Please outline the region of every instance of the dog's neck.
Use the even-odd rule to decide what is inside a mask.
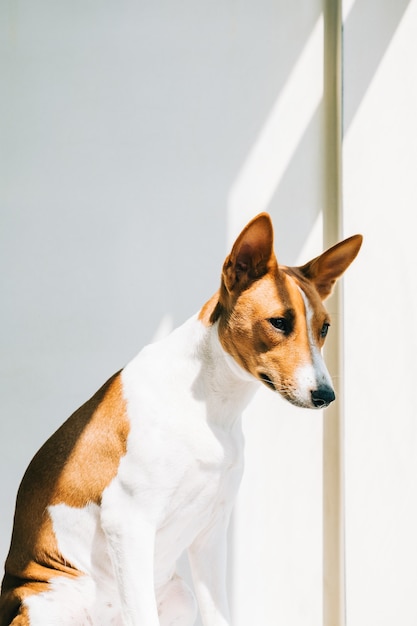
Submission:
[[[207,334],[210,347],[210,371],[207,371],[207,381],[209,382],[212,392],[207,394],[209,403],[216,399],[219,405],[219,410],[223,406],[230,411],[230,415],[235,414],[241,414],[249,403],[252,397],[261,384],[248,372],[241,367],[230,354],[228,354],[222,346],[218,334],[218,325],[216,323],[206,329]]]
[[[207,418],[212,424],[216,423],[224,428],[232,427],[233,423],[238,419],[259,386],[259,382],[252,376],[238,365],[231,355],[224,350],[219,339],[217,323],[207,326],[202,323],[198,316],[194,316],[167,337],[164,349],[164,355],[169,353],[173,363],[166,365],[168,369],[175,368],[184,381],[186,380],[192,391],[193,398],[206,406]],[[154,344],[156,350],[159,344]]]

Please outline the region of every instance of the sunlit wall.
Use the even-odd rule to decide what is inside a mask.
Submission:
[[[345,283],[346,302],[351,303],[345,320],[346,382],[346,523],[347,625],[412,626],[417,623],[416,587],[417,583],[417,415],[415,397],[417,370],[415,354],[417,346],[417,296],[415,226],[417,199],[416,169],[417,159],[417,75],[415,71],[417,19],[417,1],[377,2],[357,0],[345,20],[345,118],[343,159],[344,163],[344,219],[346,231],[363,231],[365,238],[360,260],[347,275]]]

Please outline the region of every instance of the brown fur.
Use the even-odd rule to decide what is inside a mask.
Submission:
[[[102,492],[116,474],[121,457],[125,454],[129,428],[120,375],[116,374],[86,403],[71,416],[44,445],[34,457],[25,474],[18,493],[12,542],[6,563],[0,603],[0,626],[7,626],[17,613],[12,626],[26,626],[28,619],[24,606],[19,613],[22,601],[31,594],[48,590],[48,581],[55,576],[78,576],[82,574],[72,564],[65,561],[59,552],[47,506],[63,503],[73,507],[82,507],[91,502],[100,503]]]

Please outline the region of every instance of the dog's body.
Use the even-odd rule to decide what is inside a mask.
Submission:
[[[176,573],[176,561],[187,549],[199,608],[205,626],[230,626],[226,588],[226,530],[243,469],[243,443],[240,416],[260,381],[297,405],[312,408],[326,407],[335,397],[320,351],[330,320],[321,302],[358,252],[361,242],[360,235],[344,241],[300,269],[277,266],[272,246],[272,227],[268,216],[262,213],[244,229],[225,262],[220,290],[199,313],[165,339],[145,348],[123,371],[115,375],[48,440],[30,464],[19,489],[13,534],[0,601],[0,626],[192,626],[197,610],[193,594]]]

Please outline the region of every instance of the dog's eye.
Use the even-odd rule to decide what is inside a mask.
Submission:
[[[320,336],[323,338],[325,338],[327,336],[330,325],[329,323],[325,322],[322,327],[320,332]]]
[[[290,331],[290,327],[289,323],[286,318],[278,317],[276,318],[270,318],[269,321],[274,328],[280,331],[284,334],[288,334]]]

